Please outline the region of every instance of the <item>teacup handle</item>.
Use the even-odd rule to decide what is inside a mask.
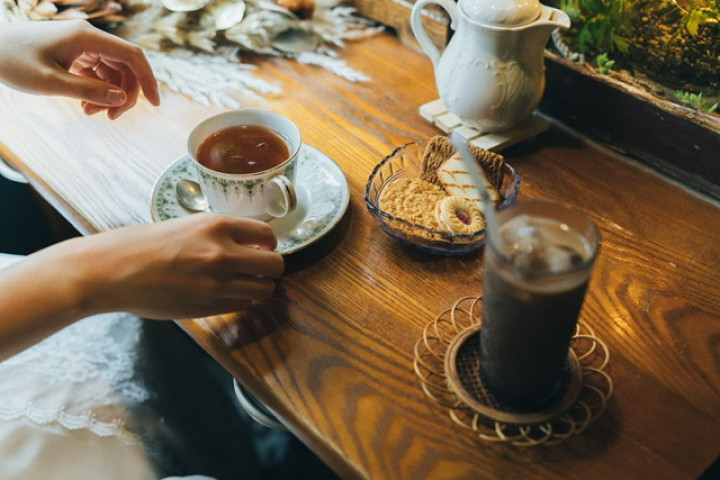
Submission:
[[[441,54],[439,50],[432,41],[426,31],[422,23],[422,18],[421,14],[423,9],[426,5],[434,3],[446,10],[451,20],[450,25],[451,30],[456,30],[457,26],[457,8],[455,2],[451,0],[418,0],[413,6],[411,13],[411,29],[416,39],[424,52],[430,59],[434,67],[436,67]]]
[[[280,193],[280,198],[272,202],[269,209],[268,214],[274,217],[279,218],[283,217],[296,208],[297,204],[297,197],[295,189],[291,181],[284,175],[277,175],[270,180],[270,183],[274,184]]]

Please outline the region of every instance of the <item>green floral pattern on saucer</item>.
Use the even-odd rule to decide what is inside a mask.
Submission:
[[[298,197],[298,207],[284,218],[273,219],[268,222],[278,238],[277,251],[284,254],[293,253],[317,241],[330,231],[342,217],[349,205],[349,190],[346,178],[338,165],[330,158],[312,146],[303,144],[299,153],[295,186]],[[157,222],[192,214],[178,203],[175,191],[176,182],[181,178],[197,179],[197,174],[189,156],[185,155],[170,165],[161,175],[153,187],[150,205],[151,218]]]

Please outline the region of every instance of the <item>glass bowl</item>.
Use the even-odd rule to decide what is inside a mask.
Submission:
[[[414,142],[397,148],[375,167],[368,180],[364,197],[368,209],[382,229],[388,234],[403,243],[429,253],[458,256],[466,254],[483,247],[485,239],[485,228],[473,234],[462,234],[441,230],[436,230],[395,217],[379,208],[379,199],[385,186],[392,181],[403,178],[419,178],[422,171],[422,160],[427,144]],[[497,207],[501,209],[514,204],[519,191],[520,177],[513,167],[506,163],[501,193],[504,201]]]

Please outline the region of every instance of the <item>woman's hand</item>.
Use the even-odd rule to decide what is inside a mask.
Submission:
[[[31,93],[64,96],[82,100],[82,107],[86,114],[93,114],[107,109],[109,118],[115,119],[135,105],[141,89],[150,103],[157,106],[160,102],[157,82],[141,48],[95,27],[83,20],[4,23],[0,29],[0,81],[14,88]]]
[[[243,310],[254,300],[264,300],[272,295],[275,285],[274,280],[282,275],[284,267],[283,256],[273,251],[276,246],[276,237],[265,222],[210,214],[196,214],[184,218],[148,225],[131,226],[79,239],[72,240],[48,249],[62,264],[75,265],[72,272],[68,272],[70,283],[78,286],[80,304],[86,315],[109,311],[128,311],[144,317],[159,319],[197,317]]]

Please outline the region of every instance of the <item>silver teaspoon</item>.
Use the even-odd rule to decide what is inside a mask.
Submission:
[[[180,178],[176,184],[176,192],[179,203],[188,210],[195,211],[208,211],[208,203],[206,198],[202,192],[198,183],[194,181],[184,178]]]

